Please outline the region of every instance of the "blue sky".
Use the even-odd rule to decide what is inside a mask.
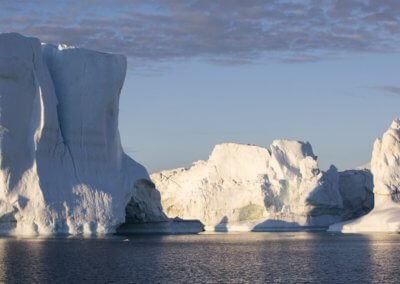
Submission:
[[[0,1],[0,32],[14,31],[37,37],[46,42],[63,43],[127,55],[129,67],[120,105],[120,130],[124,147],[133,158],[142,163],[151,171],[189,165],[195,160],[207,158],[215,144],[225,142],[237,142],[268,146],[274,139],[285,138],[310,141],[323,169],[333,164],[343,169],[363,164],[369,161],[374,140],[383,133],[393,119],[399,116],[400,96],[399,70],[400,54],[400,1],[391,0],[261,1],[257,0],[185,1],[172,0],[60,1]]]

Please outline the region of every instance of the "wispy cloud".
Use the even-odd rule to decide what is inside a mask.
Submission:
[[[78,0],[66,1],[34,0],[30,1],[1,1],[0,6],[0,32],[14,31],[37,37],[46,42],[65,43],[106,51],[125,54],[132,59],[153,62],[178,59],[199,58],[219,64],[246,64],[263,60],[270,60],[289,63],[311,62],[356,53],[384,53],[400,51],[400,0],[310,0],[298,1],[276,0],[219,0],[190,0],[186,1],[174,0],[139,0],[127,1],[123,0],[107,1]]]
[[[400,96],[400,86],[374,86],[373,89],[385,92],[386,93],[392,95]]]

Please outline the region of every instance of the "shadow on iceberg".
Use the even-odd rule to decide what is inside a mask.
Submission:
[[[373,185],[371,171],[364,169],[338,172],[336,167],[332,165],[327,172],[318,169],[317,158],[313,153],[309,143],[298,142],[304,154],[303,160],[289,162],[291,158],[287,151],[283,151],[276,146],[271,147],[271,157],[282,165],[274,171],[274,177],[281,175],[285,179],[270,180],[267,174],[264,178],[265,182],[262,186],[264,197],[265,209],[273,214],[273,219],[268,220],[255,227],[257,231],[272,230],[314,230],[318,231],[325,230],[332,224],[361,216],[369,212],[374,207],[374,200],[372,192]],[[287,146],[294,147],[287,142]]]
[[[177,217],[175,218],[169,218],[164,214],[162,206],[160,193],[156,188],[154,183],[148,179],[138,179],[134,185],[134,192],[125,210],[126,213],[125,222],[116,229],[116,233],[122,235],[145,234],[196,234],[204,231],[204,226],[199,220],[185,220]]]
[[[226,232],[230,231],[228,229],[228,223],[229,221],[227,216],[224,216],[221,220],[216,226],[215,224],[214,231],[217,232]]]
[[[324,172],[318,168],[317,157],[313,154],[310,143],[296,142],[286,142],[281,145],[271,146],[271,159],[277,161],[283,166],[274,168],[275,178],[279,175],[286,178],[271,179],[266,175],[265,182],[262,186],[265,198],[264,202],[266,210],[272,213],[273,218],[265,221],[254,227],[253,231],[280,230],[280,231],[321,230],[327,229],[329,225],[339,221],[343,210],[343,201],[339,189],[339,176],[336,168],[332,165],[329,170]],[[303,156],[300,158],[294,159],[285,151],[280,150],[294,146],[302,148],[300,152]]]

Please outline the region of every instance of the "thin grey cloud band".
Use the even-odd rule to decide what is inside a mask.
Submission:
[[[26,2],[20,1],[0,1],[0,32],[13,31],[39,37],[46,42],[65,43],[100,50],[125,54],[132,59],[154,62],[176,59],[199,58],[219,64],[234,64],[253,63],[260,59],[291,63],[311,62],[356,53],[391,53],[399,51],[400,27],[400,1],[394,0],[340,0],[322,1],[318,0],[300,1],[294,4],[286,1],[236,0],[223,0],[217,1],[199,0],[181,1],[175,0],[93,1],[89,0],[73,1],[52,1],[43,0]]]

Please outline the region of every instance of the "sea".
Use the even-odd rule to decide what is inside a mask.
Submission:
[[[339,234],[302,232],[280,233],[205,233],[197,235],[149,235],[131,236],[24,238],[8,237],[0,238],[0,282],[13,283],[400,283],[400,234]]]

